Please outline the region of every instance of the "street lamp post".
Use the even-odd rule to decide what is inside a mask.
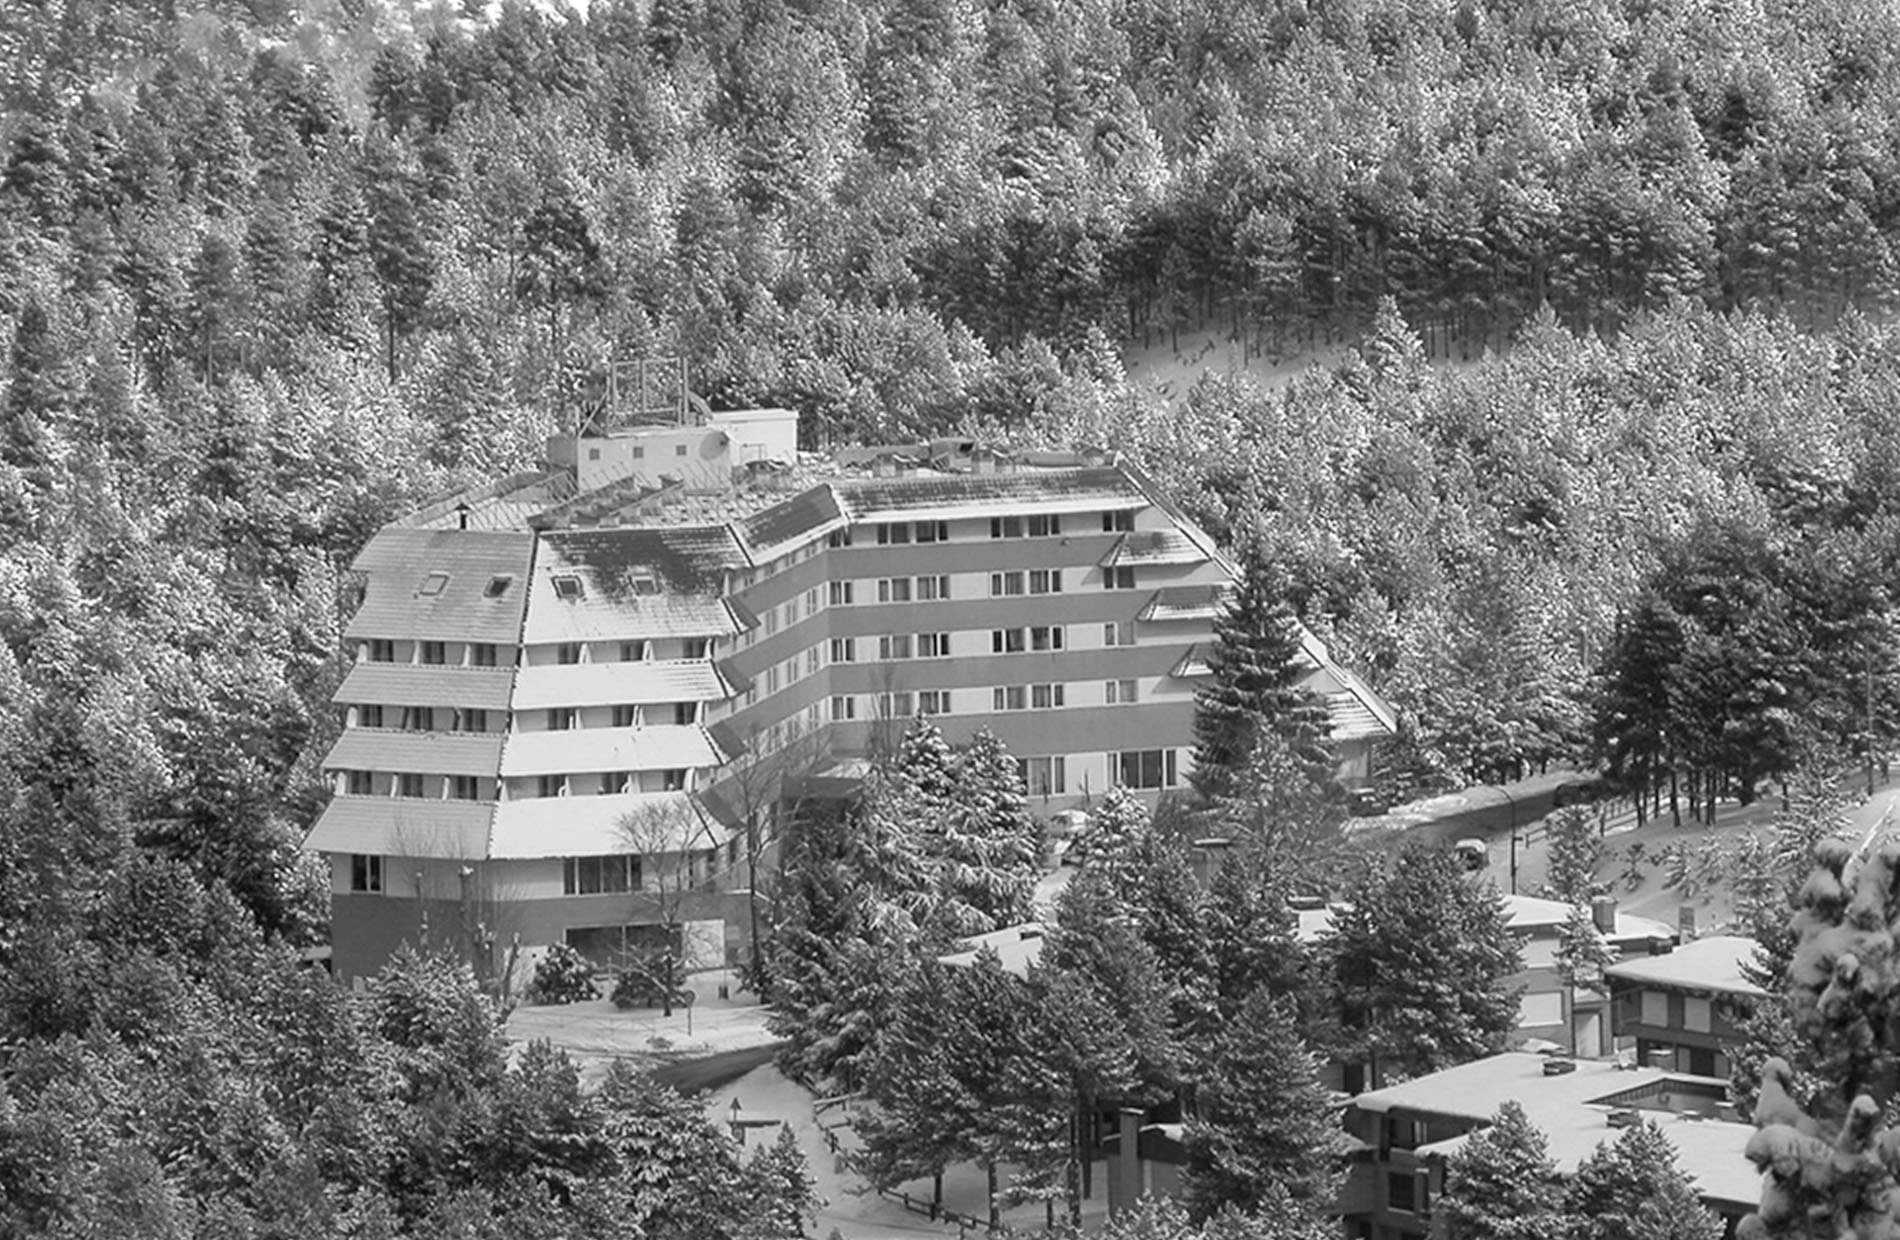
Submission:
[[[1510,837],[1509,876],[1511,895],[1517,894],[1518,859],[1518,845],[1519,841],[1517,811],[1515,799],[1510,792],[1501,785],[1492,786],[1505,797],[1509,811]]]

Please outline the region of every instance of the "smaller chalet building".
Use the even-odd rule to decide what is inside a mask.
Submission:
[[[1713,936],[1693,941],[1667,954],[1621,962],[1606,969],[1618,1043],[1633,1039],[1639,1062],[1725,1079],[1730,1073],[1730,1049],[1742,1040],[1738,1026],[1766,993],[1742,974],[1742,965],[1753,958],[1758,945],[1751,937]]]

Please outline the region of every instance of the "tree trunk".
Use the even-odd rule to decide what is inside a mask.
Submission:
[[[1670,794],[1670,804],[1673,826],[1680,828],[1682,821],[1679,799],[1678,772],[1673,766],[1669,772]]]
[[[989,1227],[993,1231],[1000,1227],[1000,1209],[998,1203],[998,1175],[997,1164],[993,1160],[985,1162]]]

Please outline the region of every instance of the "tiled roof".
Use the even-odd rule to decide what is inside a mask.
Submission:
[[[755,562],[776,558],[787,545],[804,542],[847,523],[847,518],[830,484],[814,487],[737,522],[737,536]]]
[[[897,519],[932,514],[955,516],[1017,515],[1029,511],[1054,513],[1142,507],[1148,502],[1138,486],[1118,466],[1055,471],[1033,471],[987,474],[922,472],[910,477],[864,477],[840,480],[833,485],[855,521]]]
[[[1219,615],[1229,586],[1216,584],[1163,587],[1154,593],[1137,616],[1138,621],[1155,622],[1211,620]]]
[[[1685,944],[1666,954],[1632,959],[1606,968],[1605,975],[1612,979],[1665,986],[1682,990],[1761,997],[1765,991],[1742,974],[1741,965],[1754,959],[1758,946],[1754,939],[1740,936],[1711,936]]]
[[[585,706],[670,703],[680,701],[722,700],[731,694],[713,662],[705,660],[671,660],[646,662],[527,666],[520,668],[512,700],[515,709],[528,710],[562,706]]]
[[[358,662],[351,669],[332,698],[336,703],[460,707],[504,709],[508,708],[513,668],[469,668],[446,666]]]
[[[467,734],[430,731],[425,732],[372,728],[346,728],[323,762],[324,769],[359,770],[450,775],[495,775],[499,766],[505,734],[498,733]]]
[[[1546,1139],[1548,1153],[1560,1173],[1569,1174],[1601,1144],[1615,1141],[1621,1133],[1607,1123],[1612,1106],[1604,1099],[1646,1086],[1660,1087],[1677,1080],[1701,1085],[1705,1080],[1652,1068],[1620,1069],[1611,1061],[1575,1060],[1573,1072],[1544,1076],[1545,1056],[1520,1052],[1497,1055],[1355,1097],[1350,1105],[1377,1114],[1399,1110],[1488,1122],[1506,1101],[1517,1101]],[[1644,1112],[1676,1149],[1680,1169],[1694,1178],[1699,1195],[1728,1204],[1751,1205],[1760,1200],[1761,1177],[1743,1154],[1755,1127],[1691,1114]],[[1449,1156],[1469,1138],[1467,1134],[1419,1147],[1420,1155]]]
[[[1393,734],[1393,730],[1383,725],[1378,716],[1357,697],[1349,693],[1328,694],[1324,699],[1330,722],[1330,736],[1335,741],[1385,737]]]
[[[495,859],[591,856],[641,851],[662,852],[712,848],[724,843],[728,834],[717,821],[701,812],[691,793],[636,793],[509,800],[497,806],[488,854]]]
[[[508,777],[585,772],[637,771],[711,767],[720,763],[720,756],[702,726],[666,724],[639,728],[588,728],[557,731],[518,732],[510,736],[500,762],[501,775]]]
[[[389,526],[372,538],[352,565],[368,577],[364,602],[346,628],[347,637],[514,643],[518,636],[534,539],[527,533],[419,529]],[[508,588],[489,598],[491,580],[511,578]]]
[[[1209,555],[1178,529],[1133,532],[1122,535],[1098,563],[1103,567],[1152,565],[1184,565],[1204,563],[1209,559]]]
[[[340,795],[333,798],[305,839],[304,848],[313,851],[393,856],[480,859],[486,855],[490,825],[496,807],[493,803],[426,799]]]
[[[1169,672],[1170,676],[1176,678],[1195,678],[1211,675],[1212,670],[1207,660],[1206,652],[1202,644],[1192,644]]]
[[[530,593],[523,640],[530,644],[657,636],[727,636],[742,630],[722,597],[725,563],[743,561],[737,546],[725,526],[702,528],[625,529],[551,532],[543,536]],[[562,598],[553,585],[556,577],[573,577],[580,583],[579,597]],[[641,581],[651,581],[651,592],[642,592]]]

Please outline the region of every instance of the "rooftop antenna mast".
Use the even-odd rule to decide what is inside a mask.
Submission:
[[[577,431],[581,437],[601,436],[618,429],[640,426],[686,426],[693,420],[685,356],[655,356],[611,361],[606,369],[603,392],[582,414]]]

